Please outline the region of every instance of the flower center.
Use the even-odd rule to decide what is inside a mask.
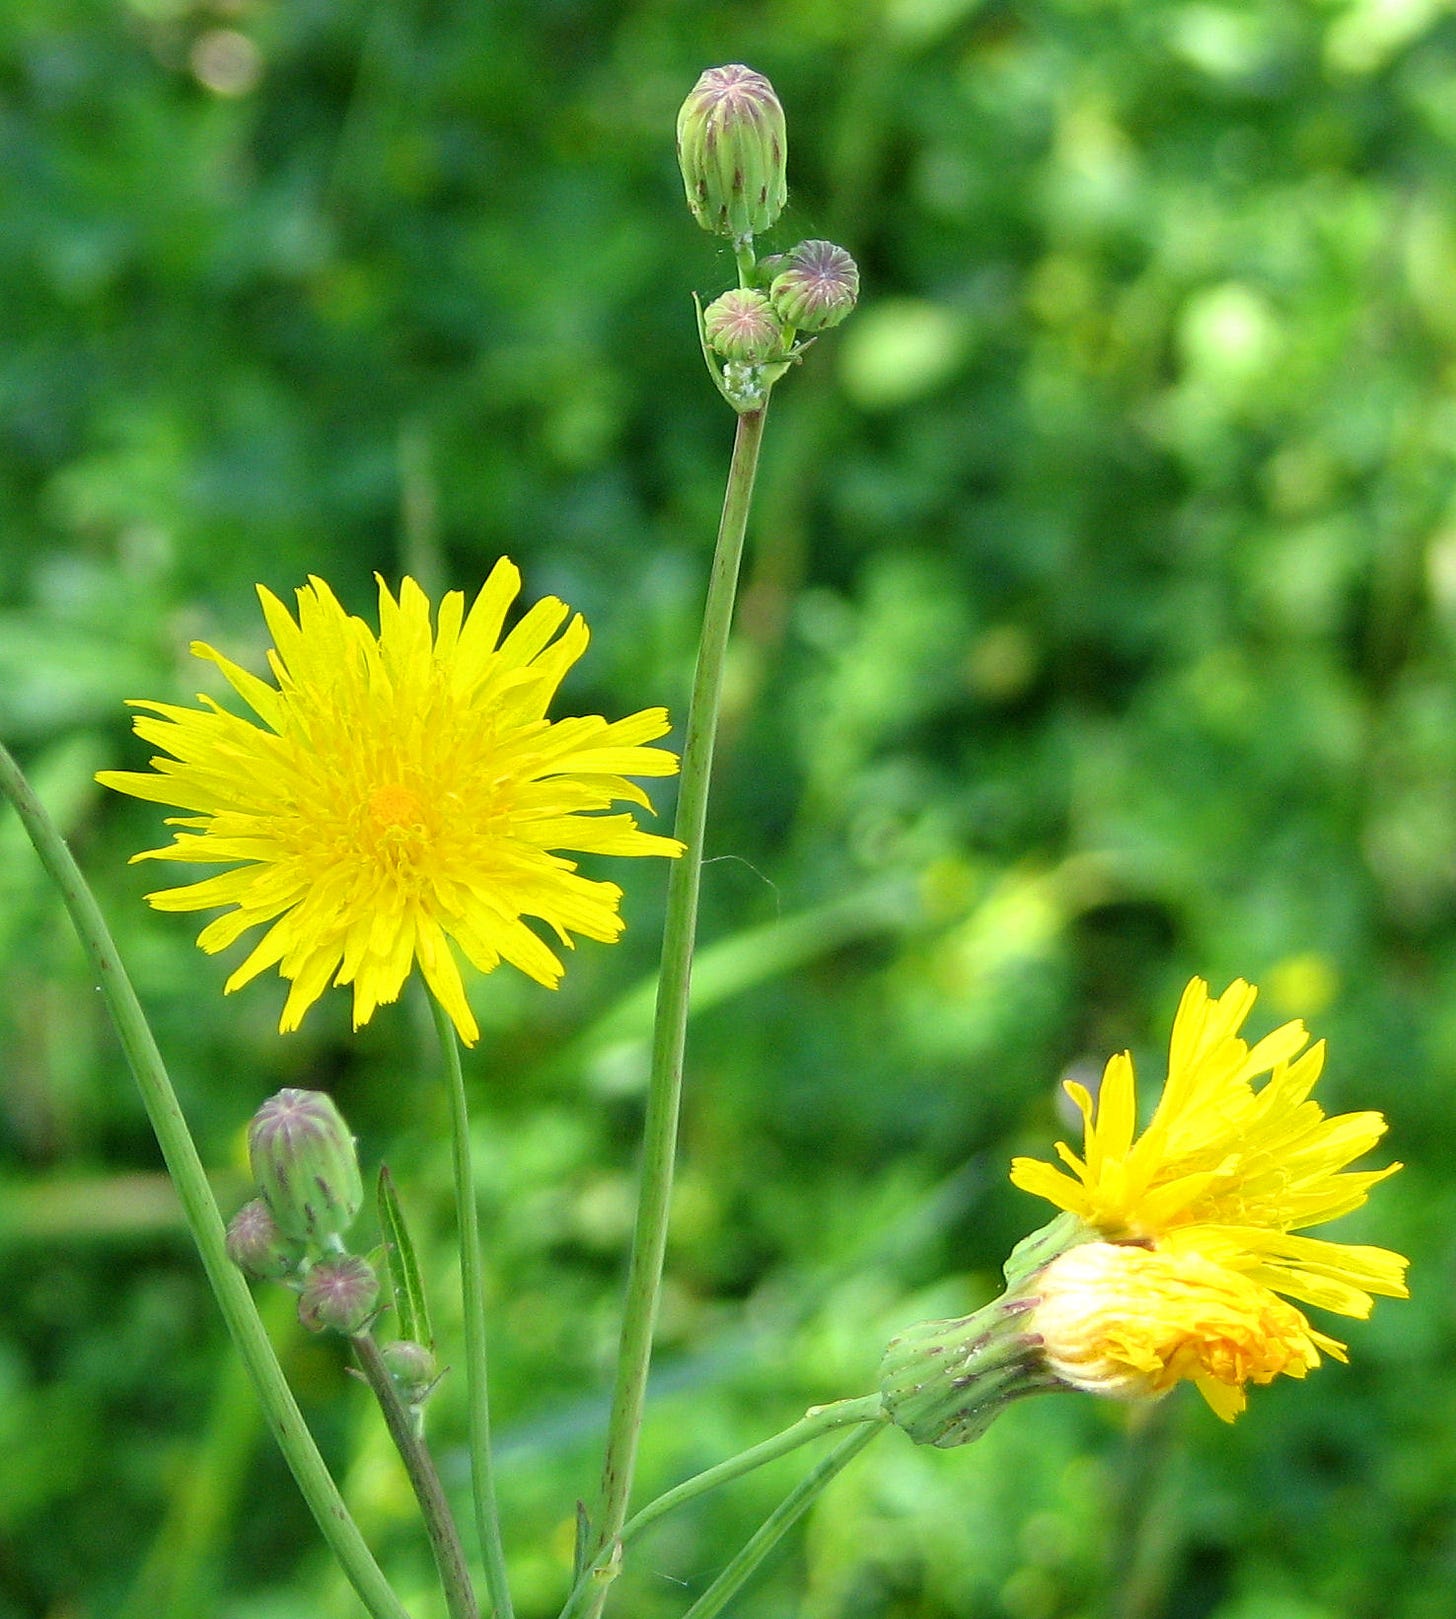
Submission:
[[[368,798],[369,813],[377,829],[383,833],[412,830],[421,826],[424,820],[424,806],[418,794],[403,785],[388,784],[372,789]]]

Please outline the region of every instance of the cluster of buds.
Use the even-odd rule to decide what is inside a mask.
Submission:
[[[344,1241],[362,1209],[364,1190],[353,1135],[330,1097],[318,1091],[285,1089],[268,1099],[251,1119],[248,1130],[249,1159],[257,1194],[236,1213],[225,1234],[229,1256],[254,1279],[280,1282],[298,1294],[298,1319],[312,1332],[332,1331],[352,1337],[367,1333],[382,1309],[378,1253],[368,1258],[349,1252]],[[379,1350],[401,1400],[417,1417],[440,1378],[433,1350],[424,1343],[403,1339],[383,1344]]]
[[[783,110],[769,80],[745,66],[734,64],[705,71],[684,103],[677,122],[677,150],[689,209],[703,229],[732,239],[741,283],[699,311],[700,336],[711,376],[729,403],[740,413],[762,409],[773,385],[806,348],[798,334],[816,335],[841,323],[853,309],[859,292],[859,271],[847,251],[826,240],[804,240],[786,253],[757,258],[753,239],[775,225],[786,200],[786,134]]]
[[[300,1319],[312,1330],[354,1334],[365,1330],[377,1311],[381,1284],[370,1262],[345,1251],[344,1240],[362,1208],[364,1195],[354,1138],[331,1098],[321,1092],[289,1088],[269,1098],[254,1115],[248,1127],[249,1160],[257,1195],[240,1209],[227,1228],[227,1248],[234,1262],[253,1278],[280,1281],[298,1293]]]

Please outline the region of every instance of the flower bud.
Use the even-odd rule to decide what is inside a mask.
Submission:
[[[250,1161],[255,1180],[282,1233],[316,1247],[332,1244],[346,1232],[362,1206],[363,1190],[354,1140],[332,1100],[325,1093],[286,1088],[265,1102],[251,1120],[248,1133]]]
[[[229,1256],[245,1273],[258,1280],[279,1280],[295,1272],[305,1255],[304,1243],[283,1235],[266,1202],[259,1197],[241,1206],[227,1227],[226,1245]]]
[[[420,1406],[429,1395],[441,1375],[437,1360],[432,1351],[424,1345],[411,1340],[397,1340],[381,1345],[381,1356],[403,1401],[408,1405]]]
[[[1063,1215],[1019,1244],[1005,1264],[1007,1287],[1001,1296],[967,1318],[922,1322],[891,1340],[881,1366],[881,1388],[887,1413],[917,1443],[949,1448],[978,1439],[1004,1407],[1020,1398],[1067,1387],[1047,1362],[1031,1318],[1040,1300],[1037,1289],[1041,1275],[1056,1257],[1095,1235],[1072,1215]]]
[[[758,291],[736,289],[725,293],[708,306],[703,315],[704,334],[709,347],[725,360],[742,364],[759,364],[781,354],[783,330],[766,296]]]
[[[768,79],[742,65],[733,64],[704,71],[682,106],[677,120],[677,149],[688,205],[698,223],[706,230],[733,238],[751,237],[772,227],[786,200],[786,132],[783,110]]]
[[[319,1261],[310,1268],[299,1298],[298,1311],[300,1320],[310,1331],[321,1332],[330,1329],[350,1335],[363,1330],[375,1312],[379,1291],[379,1280],[371,1266],[361,1258],[351,1255],[338,1255]]]
[[[774,274],[769,291],[773,308],[786,325],[812,333],[832,328],[844,320],[854,307],[859,293],[859,271],[852,257],[836,244],[822,240],[800,242],[785,258],[784,266]]]

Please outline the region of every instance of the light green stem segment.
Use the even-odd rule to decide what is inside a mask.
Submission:
[[[883,1397],[878,1393],[860,1398],[849,1399],[810,1409],[806,1416],[777,1435],[689,1479],[642,1508],[624,1526],[620,1538],[624,1547],[667,1513],[690,1500],[774,1460],[827,1433],[846,1426],[884,1421]]]
[[[881,1432],[886,1424],[883,1420],[850,1435],[823,1459],[785,1499],[701,1596],[687,1611],[682,1619],[715,1619],[787,1531],[803,1514],[833,1478]]]
[[[8,752],[0,746],[0,789],[15,807],[44,866],[60,892],[88,958],[133,1073],[210,1284],[234,1344],[252,1380],[270,1428],[329,1547],[374,1619],[408,1619],[408,1614],[365,1544],[301,1416],[242,1275],[226,1254],[224,1226],[203,1167],[153,1037],[96,901],[55,825]]]
[[[403,1463],[420,1508],[451,1619],[478,1619],[478,1609],[458,1531],[430,1452],[399,1395],[374,1338],[364,1332],[351,1340],[358,1363],[378,1402],[388,1430]]]
[[[460,1237],[460,1250],[472,1482],[476,1521],[485,1566],[486,1582],[496,1619],[512,1619],[512,1608],[496,1498],[490,1434],[485,1293],[466,1095],[456,1033],[446,1010],[431,996],[430,1001],[443,1053],[451,1118],[454,1174]]]
[[[845,1426],[881,1421],[884,1416],[882,1395],[876,1394],[813,1408],[805,1417],[771,1438],[683,1482],[646,1505],[624,1525],[619,1538],[620,1548],[628,1545],[666,1514],[691,1500],[783,1456],[825,1434]],[[618,1553],[616,1548],[582,1573],[560,1618],[573,1619],[584,1610],[597,1586],[612,1576]]]
[[[693,950],[695,942],[704,832],[728,638],[766,412],[740,413],[706,602],[696,670],[686,726],[675,834],[686,847],[670,871],[646,1114],[641,1179],[595,1541],[595,1561],[617,1542],[627,1513],[641,1425],[662,1274],[675,1159]],[[599,1615],[610,1581],[602,1580],[588,1611]]]

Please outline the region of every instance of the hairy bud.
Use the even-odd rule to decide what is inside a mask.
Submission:
[[[433,1352],[423,1344],[410,1340],[395,1340],[381,1346],[381,1356],[403,1401],[408,1405],[421,1405],[428,1397],[441,1375],[437,1360]]]
[[[310,1331],[321,1332],[331,1329],[346,1334],[355,1334],[365,1327],[375,1312],[379,1293],[379,1280],[371,1266],[361,1258],[351,1255],[339,1255],[319,1261],[310,1268],[299,1298],[298,1311],[300,1320]]]
[[[677,150],[689,208],[702,228],[730,238],[751,237],[772,227],[786,201],[786,133],[783,109],[767,78],[738,63],[705,71],[683,104],[677,120]]]
[[[852,257],[836,244],[822,240],[810,240],[799,244],[787,255],[773,277],[769,291],[774,310],[787,325],[810,333],[830,329],[844,320],[854,307],[859,293],[859,271]]]
[[[783,346],[783,329],[766,296],[754,290],[736,289],[725,293],[708,306],[703,315],[704,336],[710,348],[723,359],[742,364],[760,364],[780,354]]]
[[[226,1245],[229,1256],[245,1273],[259,1280],[280,1280],[296,1271],[305,1254],[304,1243],[282,1234],[267,1203],[259,1197],[240,1207],[227,1227]]]
[[[344,1235],[362,1207],[363,1189],[353,1137],[330,1097],[320,1092],[286,1088],[265,1102],[254,1116],[248,1130],[250,1162],[257,1185],[282,1233],[316,1247],[331,1244]]]

